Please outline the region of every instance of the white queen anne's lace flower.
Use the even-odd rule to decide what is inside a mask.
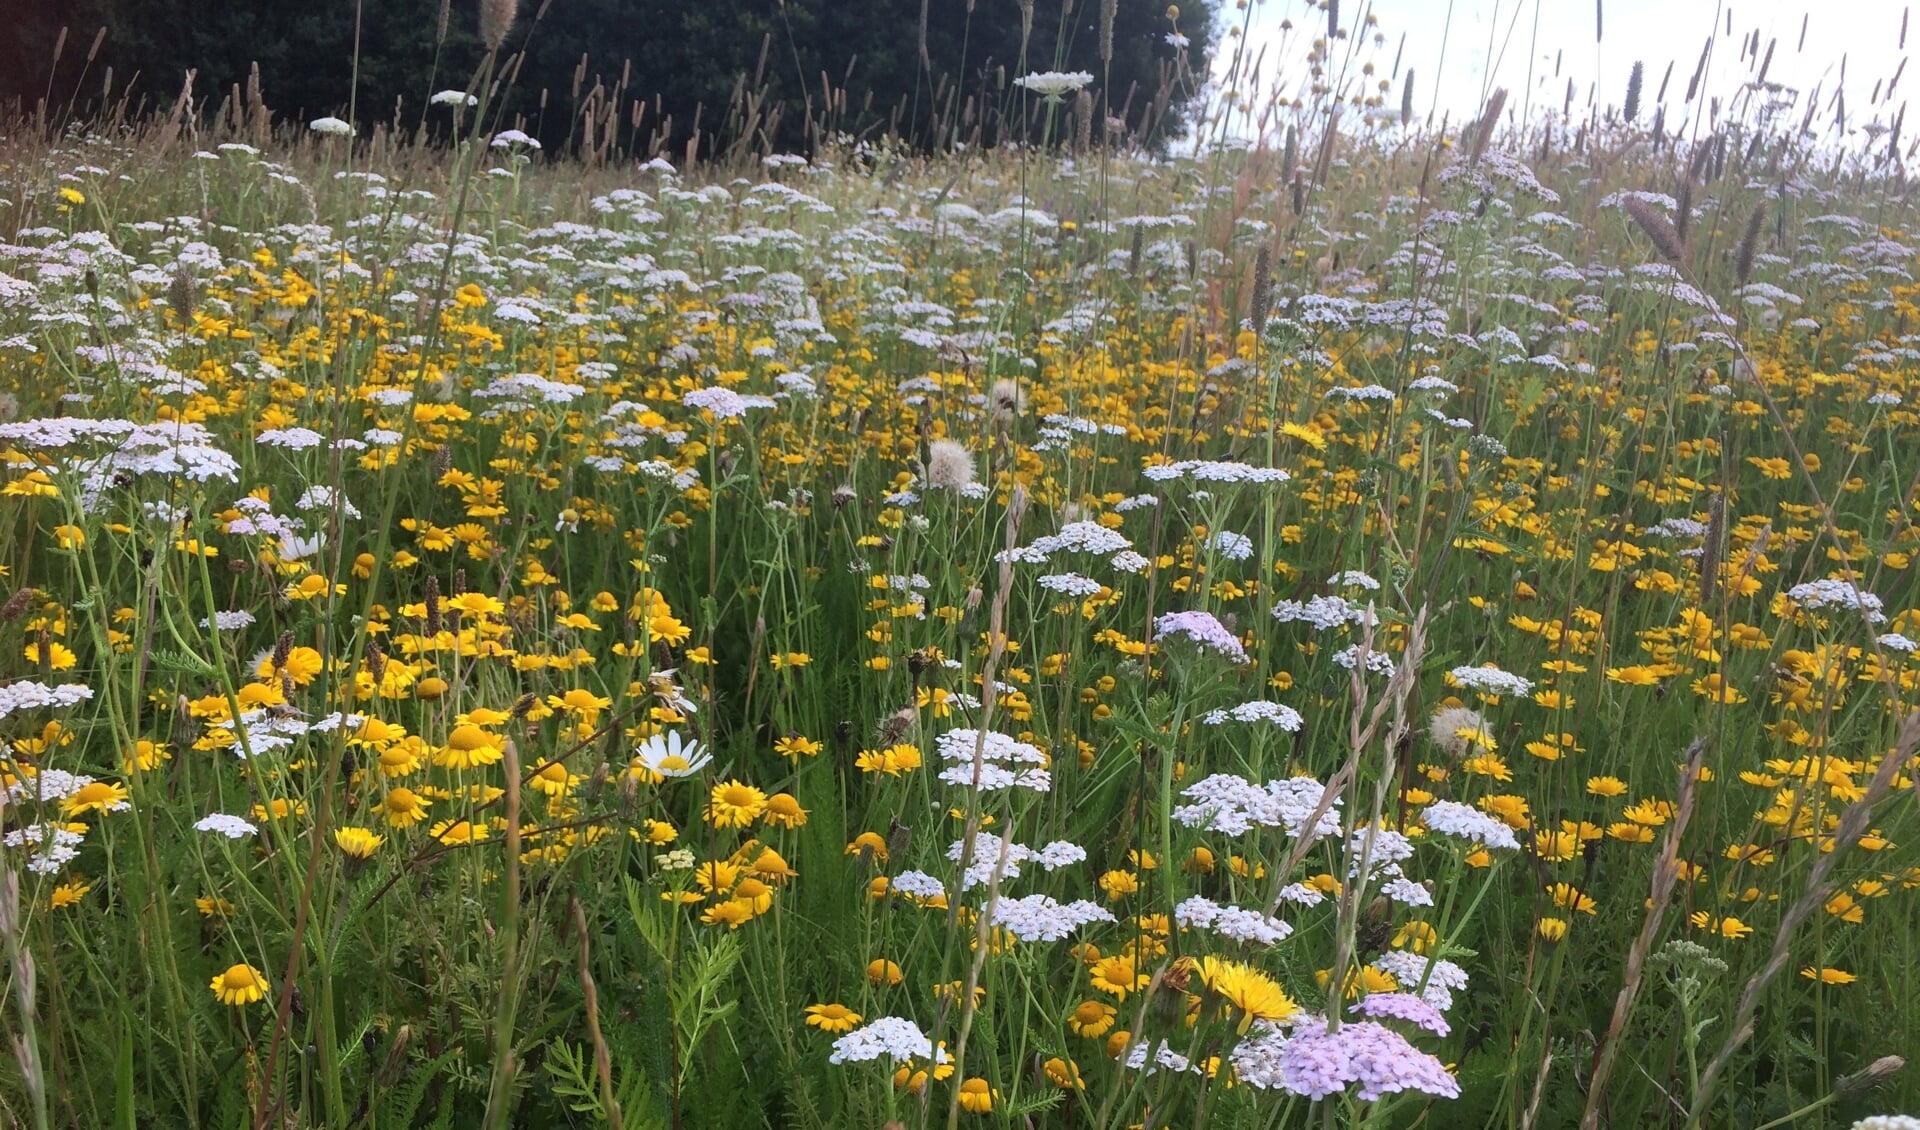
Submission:
[[[1431,832],[1483,846],[1492,849],[1519,850],[1520,845],[1511,828],[1469,805],[1445,800],[1432,803],[1423,812],[1421,818]]]
[[[38,682],[22,681],[0,686],[0,719],[20,710],[44,707],[69,707],[93,697],[93,688],[78,684],[65,684],[50,688]]]
[[[1094,80],[1090,72],[1035,72],[1015,79],[1015,85],[1044,96],[1057,98],[1081,90]]]
[[[1532,692],[1533,681],[1492,666],[1457,666],[1448,673],[1457,686],[1491,695],[1504,695],[1523,696]]]
[[[222,813],[214,813],[203,818],[194,825],[196,831],[219,834],[235,840],[246,838],[257,833],[257,827],[249,821],[239,816]]]
[[[1023,941],[1058,941],[1070,935],[1081,926],[1091,922],[1116,922],[1114,914],[1085,899],[1063,904],[1044,894],[1035,894],[1018,899],[1001,898],[994,901],[990,917],[993,924],[1004,927]]]
[[[829,1059],[830,1063],[865,1062],[885,1057],[897,1061],[913,1059],[933,1059],[937,1062],[944,1062],[946,1058],[944,1051],[937,1053],[929,1038],[910,1020],[892,1016],[879,1018],[836,1039]]]
[[[1795,585],[1787,591],[1788,598],[1805,609],[1822,609],[1831,607],[1850,608],[1858,611],[1869,624],[1884,623],[1883,603],[1879,597],[1844,581],[1832,579],[1822,579]]]

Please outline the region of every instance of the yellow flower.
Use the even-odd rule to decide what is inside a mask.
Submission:
[[[579,780],[578,776],[569,772],[565,764],[557,761],[550,761],[542,764],[530,775],[529,782],[530,787],[549,796],[557,797],[562,796]]]
[[[701,922],[710,925],[725,925],[730,929],[737,929],[754,915],[751,906],[737,900],[728,900],[711,905],[701,916]]]
[[[78,660],[73,651],[61,643],[50,641],[48,645],[48,667],[54,671],[72,669]],[[24,650],[24,656],[30,662],[37,664],[42,660],[39,642],[28,644]]]
[[[852,1030],[862,1019],[860,1014],[839,1003],[824,1003],[807,1006],[805,1024],[830,1033],[842,1033]]]
[[[466,819],[440,821],[432,826],[429,833],[435,840],[448,844],[462,844],[482,841],[488,838],[488,828],[483,825],[476,826]]]
[[[768,824],[786,828],[799,828],[807,823],[808,813],[790,793],[780,792],[768,798],[763,820]]]
[[[1597,913],[1596,901],[1569,883],[1562,882],[1553,884],[1546,889],[1555,906],[1564,909],[1569,909],[1592,915]]]
[[[756,875],[776,883],[797,877],[798,873],[778,852],[771,848],[763,848],[748,866],[751,871]]]
[[[62,814],[70,818],[92,811],[109,812],[123,811],[128,808],[128,791],[124,786],[109,782],[95,781],[80,787],[62,800]]]
[[[1325,437],[1321,430],[1311,425],[1304,425],[1289,421],[1281,425],[1281,434],[1302,440],[1316,451],[1325,451],[1328,445]]]
[[[1606,669],[1606,677],[1611,681],[1634,686],[1650,686],[1659,684],[1659,675],[1651,668],[1641,664]]]
[[[1539,920],[1537,924],[1537,931],[1542,940],[1552,943],[1556,943],[1564,939],[1568,931],[1568,922],[1560,918],[1547,917]]]
[[[469,721],[457,726],[449,735],[447,743],[435,752],[434,760],[437,765],[458,770],[467,770],[495,763],[504,756],[504,739],[492,734]]]
[[[774,744],[774,752],[795,761],[801,756],[812,757],[817,756],[823,749],[823,744],[798,734],[789,734],[776,740]]]
[[[1076,1035],[1089,1038],[1098,1038],[1110,1030],[1115,1022],[1117,1011],[1112,1005],[1096,1000],[1086,1000],[1077,1006],[1067,1017],[1068,1026]]]
[[[81,880],[71,880],[57,886],[49,893],[49,909],[59,909],[78,904],[91,889],[91,885]]]
[[[734,778],[713,787],[706,813],[707,821],[716,828],[735,827],[746,827],[755,821],[767,807],[767,797],[761,790]]]
[[[212,978],[210,988],[220,1002],[232,1006],[242,1006],[262,1000],[265,996],[269,985],[265,975],[250,965],[242,963],[232,965]]]
[[[1129,993],[1144,987],[1151,980],[1148,974],[1136,972],[1133,958],[1126,956],[1105,957],[1094,964],[1090,971],[1090,983],[1094,989],[1114,996],[1117,1000],[1124,1001]]]
[[[390,827],[406,828],[425,818],[430,802],[406,787],[397,787],[389,791],[382,803],[384,818]]]
[[[1244,1036],[1255,1019],[1273,1021],[1284,1020],[1298,1011],[1298,1007],[1277,982],[1261,972],[1248,966],[1209,955],[1200,959],[1198,966],[1198,976],[1209,992],[1222,998],[1240,1013],[1237,1031]]]
[[[898,964],[887,959],[876,958],[868,964],[866,971],[869,981],[875,985],[899,985],[903,978],[903,972]]]
[[[384,837],[364,828],[352,826],[343,826],[334,831],[334,841],[343,854],[353,859],[367,859],[384,843]]]
[[[988,1113],[992,1110],[995,1093],[985,1079],[980,1077],[971,1077],[962,1082],[959,1092],[959,1101],[962,1108],[973,1113]]]
[[[909,743],[900,743],[881,751],[864,750],[856,757],[855,766],[865,772],[877,772],[892,776],[899,776],[909,771],[919,768],[922,763],[921,755],[917,747]]]
[[[1076,1063],[1057,1057],[1053,1057],[1044,1062],[1043,1069],[1049,1080],[1062,1089],[1083,1089],[1085,1085]]]
[[[259,678],[277,680],[281,674],[289,675],[297,686],[306,686],[318,676],[324,665],[324,660],[320,653],[312,647],[298,646],[290,649],[285,664],[277,669],[271,655],[262,659],[255,670]]]
[[[1695,911],[1688,920],[1697,928],[1711,931],[1729,939],[1738,940],[1753,932],[1752,928],[1733,917],[1716,917],[1705,911]]]
[[[1857,979],[1855,975],[1836,968],[1824,967],[1805,967],[1800,970],[1800,976],[1829,985],[1845,985],[1854,983]]]
[[[1109,901],[1116,902],[1128,895],[1138,891],[1139,885],[1137,878],[1133,872],[1118,869],[1105,872],[1098,880],[1099,887],[1106,892]]]

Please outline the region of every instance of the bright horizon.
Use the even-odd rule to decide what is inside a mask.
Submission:
[[[1562,107],[1571,78],[1576,118],[1590,103],[1600,108],[1622,104],[1634,62],[1645,64],[1640,120],[1648,123],[1664,101],[1669,128],[1690,114],[1684,95],[1711,33],[1712,55],[1695,107],[1716,96],[1724,105],[1744,84],[1757,78],[1770,43],[1774,46],[1765,79],[1801,94],[1790,113],[1796,120],[1805,113],[1805,97],[1818,87],[1817,131],[1832,127],[1835,91],[1844,88],[1847,130],[1855,142],[1869,123],[1891,124],[1919,76],[1901,75],[1887,96],[1888,82],[1905,63],[1901,31],[1910,5],[1896,0],[1849,0],[1843,17],[1813,12],[1803,0],[1603,0],[1596,38],[1596,5],[1588,0],[1348,0],[1340,5],[1340,23],[1352,39],[1364,31],[1367,42],[1356,58],[1375,61],[1367,92],[1384,76],[1392,86],[1384,97],[1397,117],[1405,72],[1414,70],[1414,120],[1461,122],[1479,113],[1487,93],[1499,86],[1509,90],[1508,110],[1518,122]],[[1276,58],[1285,61],[1283,79],[1291,87],[1305,75],[1304,54],[1326,29],[1326,10],[1310,0],[1248,0],[1250,10],[1222,0],[1213,81],[1224,79],[1236,45],[1229,33],[1245,24],[1250,57],[1265,48],[1260,97],[1271,93]],[[1906,28],[1909,43],[1920,44],[1920,19]],[[1755,30],[1759,35],[1757,56],[1742,57]],[[1371,30],[1361,25],[1370,13],[1379,21]],[[1664,99],[1656,97],[1671,65]],[[1374,31],[1385,41],[1374,48]]]

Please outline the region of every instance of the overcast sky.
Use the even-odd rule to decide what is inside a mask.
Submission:
[[[1447,114],[1455,123],[1478,112],[1485,90],[1504,85],[1514,114],[1562,106],[1571,77],[1577,117],[1591,95],[1601,106],[1622,102],[1633,62],[1645,63],[1643,120],[1650,119],[1663,73],[1673,64],[1666,94],[1669,123],[1681,116],[1685,92],[1709,33],[1714,36],[1713,58],[1703,87],[1727,99],[1759,71],[1758,59],[1741,59],[1743,43],[1758,29],[1760,56],[1777,40],[1766,78],[1803,92],[1794,114],[1804,113],[1805,96],[1820,85],[1818,121],[1832,121],[1831,100],[1846,56],[1845,85],[1848,125],[1856,128],[1877,116],[1889,121],[1910,90],[1920,90],[1920,74],[1902,75],[1890,102],[1868,105],[1876,83],[1886,84],[1907,54],[1900,42],[1906,3],[1901,0],[1833,0],[1816,6],[1796,0],[1603,0],[1602,26],[1596,40],[1596,4],[1588,0],[1341,0],[1340,25],[1355,33],[1382,33],[1385,45],[1372,50],[1378,78],[1392,77],[1389,105],[1400,106],[1400,76],[1392,74],[1397,53],[1400,73],[1413,68],[1416,116]],[[1271,85],[1275,57],[1299,59],[1326,27],[1326,12],[1305,0],[1249,0],[1251,10],[1221,0],[1220,33],[1249,19],[1247,40],[1268,49],[1264,80]],[[1223,78],[1234,41],[1224,39],[1215,65],[1215,79]],[[1284,69],[1285,85],[1297,84],[1305,70],[1297,62]],[[1909,31],[1910,44],[1920,51],[1920,12]],[[1360,25],[1370,11],[1379,21],[1371,32]]]

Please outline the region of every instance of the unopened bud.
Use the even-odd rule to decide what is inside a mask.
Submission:
[[[1905,1059],[1897,1055],[1888,1055],[1874,1061],[1858,1072],[1838,1078],[1835,1084],[1835,1093],[1843,1097],[1859,1096],[1873,1089],[1896,1074],[1904,1067]]]

